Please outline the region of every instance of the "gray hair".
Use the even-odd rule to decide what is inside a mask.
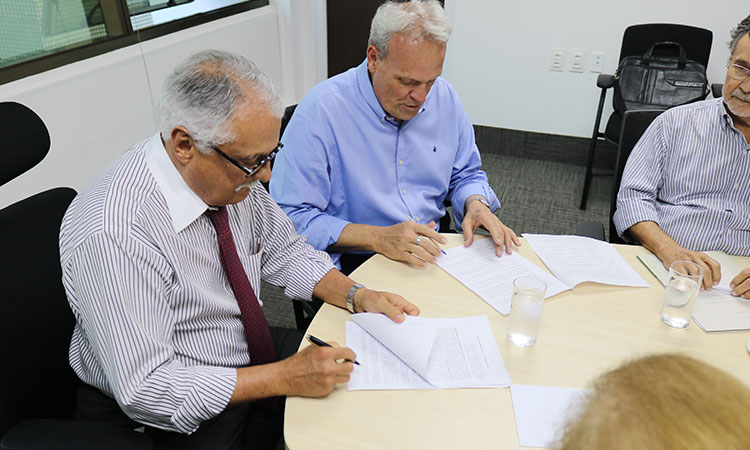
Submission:
[[[280,118],[284,110],[281,96],[268,76],[264,73],[250,60],[242,56],[219,50],[207,50],[193,54],[179,64],[166,79],[162,88],[159,105],[159,128],[163,138],[168,139],[175,126],[183,126],[189,131],[196,143],[196,148],[205,153],[212,153],[208,143],[218,145],[233,141],[236,135],[228,124],[234,112],[251,101],[255,101],[254,107],[264,107],[273,115]],[[255,94],[249,97],[248,88]]]
[[[728,44],[730,52],[730,58],[734,53],[737,47],[739,41],[742,37],[750,32],[750,15],[743,20],[731,31],[730,36],[730,40]]]
[[[416,39],[421,40],[426,38],[435,42],[445,44],[448,40],[452,31],[452,26],[444,9],[437,0],[413,0],[409,2],[400,2],[389,0],[378,8],[372,21],[368,45],[374,45],[381,54],[382,58],[387,57],[389,41],[393,34],[400,33],[405,33]]]

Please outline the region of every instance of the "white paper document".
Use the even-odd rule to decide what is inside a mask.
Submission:
[[[699,291],[692,319],[705,331],[730,331],[750,329],[750,300],[732,296],[729,285],[733,279],[743,269],[728,255],[722,251],[709,251],[705,253],[721,264],[721,281],[709,291]],[[656,255],[649,253],[637,255],[641,261],[663,285],[667,285],[668,271]]]
[[[570,418],[575,416],[582,402],[591,391],[586,389],[579,389],[555,387],[520,385],[514,384],[511,387],[511,394],[520,446],[539,447],[554,447],[563,434],[563,428]]]
[[[444,319],[407,316],[405,321],[399,325],[383,314],[363,313],[352,315],[354,322],[346,322],[346,343],[356,354],[359,365],[355,365],[348,384],[348,390],[417,389],[500,387],[508,387],[511,381],[497,347],[486,316]]]
[[[750,300],[733,296],[728,292],[715,288],[710,291],[699,291],[695,308],[693,312],[693,319],[704,331],[727,331],[746,330],[750,329]]]
[[[533,276],[545,282],[547,286],[546,299],[570,288],[541,268],[517,253],[498,257],[495,252],[495,245],[492,239],[486,238],[474,242],[470,247],[459,246],[446,250],[446,254],[436,258],[436,263],[452,276],[478,295],[494,308],[503,314],[508,314],[510,310],[514,279],[520,276]]]
[[[530,234],[523,233],[523,236],[535,252],[555,276],[564,283],[571,287],[587,281],[610,285],[640,287],[649,287],[648,283],[634,270],[612,245],[607,242],[582,236]]]

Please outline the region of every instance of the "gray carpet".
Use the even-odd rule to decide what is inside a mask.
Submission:
[[[502,206],[497,216],[517,233],[573,234],[581,221],[594,221],[606,224],[605,229],[608,233],[611,176],[593,176],[586,211],[578,209],[585,170],[584,166],[553,161],[520,157],[518,148],[514,148],[513,156],[503,154],[494,147],[482,152],[483,169],[487,172],[491,185],[500,199]],[[279,288],[263,282],[260,295],[264,302],[264,311],[271,326],[295,327],[292,305]],[[580,157],[575,162],[580,163]]]

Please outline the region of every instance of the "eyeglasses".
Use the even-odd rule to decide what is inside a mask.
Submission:
[[[245,178],[251,177],[256,173],[267,163],[273,160],[284,145],[280,141],[274,150],[273,150],[266,156],[250,168],[246,167],[217,147],[216,145],[210,144],[211,148],[228,161],[237,167],[245,173]]]
[[[727,75],[734,80],[743,81],[750,77],[750,68],[737,64],[728,64],[727,67],[728,68]]]

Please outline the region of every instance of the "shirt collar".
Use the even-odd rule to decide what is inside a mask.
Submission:
[[[159,133],[155,133],[146,144],[144,150],[146,164],[166,201],[175,233],[179,233],[204,213],[209,206],[192,191],[170,159],[163,144]]]
[[[356,69],[357,82],[361,93],[368,105],[381,122],[387,121],[395,125],[398,125],[392,117],[388,115],[382,107],[375,94],[369,75],[367,64],[367,59],[365,59]],[[417,114],[419,115],[425,110],[431,96],[431,91]]]

